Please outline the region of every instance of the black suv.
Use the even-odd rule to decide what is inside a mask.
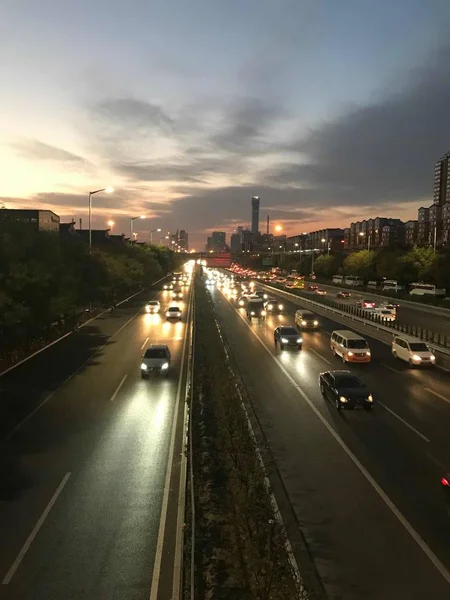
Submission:
[[[319,377],[319,382],[320,390],[323,396],[333,402],[337,409],[362,407],[370,409],[373,405],[373,397],[365,384],[357,377],[353,375],[347,370],[335,370],[321,373]]]

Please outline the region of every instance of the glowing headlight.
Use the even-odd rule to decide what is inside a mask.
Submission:
[[[167,362],[165,363],[161,366],[162,371],[163,370],[167,370],[169,367],[169,363]]]
[[[369,394],[367,398],[368,403],[369,402],[373,402],[373,398],[372,394]]]
[[[341,395],[339,399],[341,403],[347,403],[348,401],[346,397],[342,396]]]
[[[142,363],[141,366],[141,370],[147,370],[148,367],[147,366],[145,363]]]
[[[148,314],[150,311],[150,307],[148,306],[146,306],[145,309]]]
[[[366,356],[371,356],[371,352],[370,351],[366,351]]]
[[[165,285],[163,286],[166,291],[168,289],[168,285]]]
[[[267,308],[269,309],[267,310],[272,310],[273,309],[273,305],[271,304],[269,304]]]
[[[255,315],[255,312],[253,311],[252,310],[250,314],[253,316]]]
[[[431,361],[435,361],[436,359],[437,358],[433,355],[431,355],[430,358]]]
[[[177,317],[181,317],[181,312],[178,312],[177,315]]]
[[[302,326],[306,326],[307,322],[304,320],[301,321]]]
[[[281,338],[281,343],[286,344],[288,343],[288,339],[284,338]]]
[[[297,337],[297,342],[298,344],[302,343],[302,339],[300,336],[298,339]]]
[[[421,362],[422,358],[418,355],[414,354],[412,357],[413,361],[417,362]]]
[[[268,297],[267,293],[266,295],[265,293],[263,296],[264,299],[267,299]]]
[[[349,351],[348,354],[349,357],[353,356],[355,354],[353,352]]]
[[[316,319],[314,322],[314,326],[317,326],[318,325],[318,321]]]
[[[261,316],[266,316],[266,311],[264,310],[261,311]]]
[[[284,307],[283,304],[279,304],[278,307],[279,310],[283,310]]]

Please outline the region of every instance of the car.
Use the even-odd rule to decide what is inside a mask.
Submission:
[[[334,370],[320,373],[319,378],[319,386],[323,397],[333,402],[338,411],[346,408],[355,408],[359,407],[369,409],[373,408],[374,399],[372,394],[362,380],[347,370]]]
[[[166,290],[172,290],[174,286],[173,287],[173,283],[166,283],[168,284],[164,284],[163,289]]]
[[[379,307],[374,309],[373,314],[378,319],[391,322],[396,320],[396,313],[390,310],[383,307]]]
[[[308,310],[302,309],[298,309],[295,314],[295,323],[298,329],[315,329],[319,327],[320,323],[319,317],[315,314]]]
[[[315,294],[320,295],[327,295],[327,291],[323,289],[319,288],[318,287],[315,291]]]
[[[286,347],[294,347],[301,351],[302,347],[302,338],[296,328],[291,326],[280,326],[274,329],[274,339],[275,347],[278,343],[280,346],[281,351]]]
[[[172,299],[182,299],[183,297],[183,291],[179,288],[177,288],[173,290],[171,294]]]
[[[265,308],[268,313],[279,313],[283,312],[284,308],[284,305],[278,299],[274,298],[268,298],[265,302],[264,304]]]
[[[265,301],[268,299],[268,294],[261,291],[255,291],[252,293],[252,297],[257,297]]]
[[[264,303],[262,299],[258,297],[249,298],[247,303],[246,310],[247,318],[251,321],[252,318],[265,319],[266,315],[266,311],[264,305]]]
[[[151,372],[154,372],[168,376],[171,362],[171,354],[167,345],[150,345],[142,356],[141,359],[141,378],[149,378]]]
[[[436,356],[425,342],[417,338],[401,333],[395,333],[392,343],[392,353],[394,357],[408,362],[411,367],[428,365],[432,366],[436,364]]]
[[[381,302],[383,303],[380,303],[380,308],[386,309],[391,311],[392,312],[396,313],[396,312],[399,307],[399,305],[397,304],[385,302]]]
[[[316,291],[319,287],[319,286],[315,284],[312,284],[308,286],[308,290],[311,291]]]
[[[182,313],[180,307],[176,306],[171,306],[166,309],[166,319],[169,320],[176,319],[180,321],[181,321]]]
[[[339,291],[336,295],[337,298],[341,298],[344,299],[349,298],[351,297],[351,293],[347,291]]]
[[[248,296],[244,295],[243,295],[238,299],[237,303],[240,308],[244,308],[247,305],[248,301]]]
[[[159,301],[155,300],[150,300],[152,301],[148,301],[145,307],[146,314],[147,313],[151,314],[155,313],[159,313],[161,306]]]
[[[363,309],[370,310],[375,309],[376,304],[375,302],[363,299],[359,299],[356,304],[356,306]]]

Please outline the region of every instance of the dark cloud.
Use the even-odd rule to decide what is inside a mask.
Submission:
[[[165,131],[172,125],[172,120],[159,105],[131,98],[118,98],[116,99],[107,99],[99,103],[93,107],[93,113],[98,115],[106,121],[121,128],[127,126],[145,130],[153,128],[159,128]]]
[[[26,159],[56,161],[70,163],[82,166],[85,166],[89,164],[84,158],[80,156],[63,149],[49,145],[34,139],[23,139],[12,143],[11,146],[15,151]]]
[[[307,164],[287,164],[266,172],[264,180],[269,185],[287,184],[297,186],[306,185],[322,191],[323,198],[327,198],[330,204],[359,205],[389,201],[393,203],[430,197],[432,193],[434,162],[450,148],[450,45],[438,51],[427,65],[413,71],[407,85],[376,104],[356,109],[314,130],[306,137],[301,137],[287,148],[310,158]]]

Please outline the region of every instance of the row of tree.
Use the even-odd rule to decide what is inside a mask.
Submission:
[[[142,287],[147,286],[174,268],[177,255],[163,247],[106,243],[98,248],[93,247],[91,253],[85,241],[69,235],[63,236],[42,232],[32,232],[19,226],[12,231],[0,233],[0,344],[2,349],[14,347],[18,344],[26,344],[31,340],[48,332],[54,323],[69,319],[74,319],[91,305],[95,307],[105,306]]]
[[[450,252],[434,253],[433,248],[416,247],[408,251],[383,249],[375,251],[362,250],[347,255],[343,253],[331,254],[323,254],[316,256],[313,267],[311,256],[286,255],[281,259],[280,266],[287,270],[295,269],[301,274],[307,276],[311,274],[313,268],[317,277],[330,279],[334,274],[356,275],[362,277],[366,280],[387,278],[397,280],[405,285],[417,281],[432,283],[441,288],[450,288]]]

